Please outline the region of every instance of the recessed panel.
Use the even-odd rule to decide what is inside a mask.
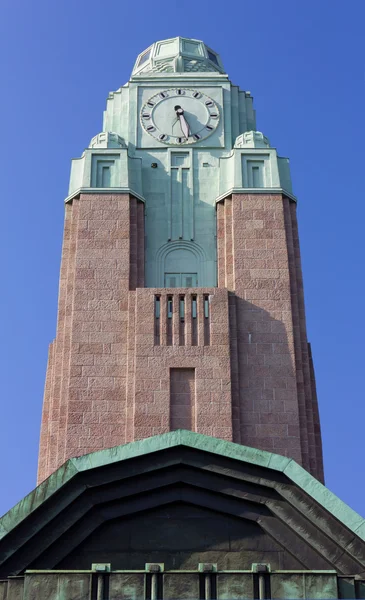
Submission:
[[[182,51],[183,53],[187,53],[196,56],[202,56],[203,54],[201,44],[199,43],[188,40],[183,40],[182,43]]]
[[[189,600],[199,598],[199,574],[180,574],[172,573],[164,575],[164,600]]]
[[[178,39],[172,39],[174,40],[159,43],[156,50],[156,57],[160,57],[169,56],[173,54],[177,54],[179,50],[178,49]]]
[[[253,576],[249,573],[245,574],[229,573],[219,573],[217,576],[217,596],[219,600],[239,600],[246,599],[248,600],[253,598]]]
[[[144,574],[116,573],[111,573],[109,580],[109,600],[139,600],[144,598],[144,581],[145,577]]]

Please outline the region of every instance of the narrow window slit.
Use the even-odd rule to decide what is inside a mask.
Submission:
[[[155,296],[155,309],[154,330],[154,344],[156,345],[160,345],[161,338],[160,327],[161,327],[160,310],[161,306],[160,305],[160,296]]]
[[[260,169],[258,166],[254,166],[253,168],[252,166],[252,173],[253,187],[262,187],[261,174]]]
[[[172,333],[173,329],[172,325],[173,309],[173,296],[167,296],[167,328],[166,326],[167,332],[166,330],[167,336],[167,345],[171,346],[172,344]]]
[[[209,296],[205,295],[207,296],[204,296],[204,316],[205,318],[209,318]]]
[[[109,187],[111,186],[110,167],[108,166],[103,166],[102,169],[102,187]]]
[[[184,296],[180,296],[179,301],[179,345],[183,346],[184,344],[185,346],[185,298]]]
[[[205,294],[204,299],[204,344],[205,346],[210,345],[210,315],[209,296]]]
[[[192,346],[196,346],[197,344],[198,335],[197,316],[197,296],[193,294],[192,298],[191,313],[192,321],[191,328],[192,342]]]

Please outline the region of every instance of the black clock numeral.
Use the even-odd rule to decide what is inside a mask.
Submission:
[[[150,119],[150,116],[152,116],[148,113],[143,113],[142,116],[144,119]]]
[[[159,93],[160,98],[165,98],[169,95],[165,92],[160,92],[162,93]]]
[[[209,125],[207,125],[206,128],[207,130],[212,131],[213,129],[213,127]]]
[[[200,140],[202,136],[201,136],[198,134],[194,134],[193,137],[195,140]]]
[[[179,137],[177,138],[176,139],[177,143],[179,143],[180,144],[185,142],[186,140],[186,138],[184,137]]]
[[[205,102],[205,105],[208,107],[210,107],[214,105],[212,101],[210,100],[209,100]]]
[[[194,92],[193,95],[194,98],[198,98],[202,95],[198,92]]]
[[[184,93],[185,92],[181,89],[178,89],[177,92],[178,95],[183,95]]]
[[[154,131],[155,129],[155,127],[151,125],[146,128],[148,132],[149,131]]]
[[[214,119],[218,118],[218,114],[216,113],[210,113],[210,117]]]
[[[154,102],[150,101],[148,101],[147,104],[149,107],[152,107],[156,104]]]
[[[162,141],[166,139],[167,137],[167,135],[165,134],[160,134],[159,137],[160,140]]]

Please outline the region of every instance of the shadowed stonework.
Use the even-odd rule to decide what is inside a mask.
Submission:
[[[319,420],[314,381],[311,372],[304,314],[304,302],[295,204],[280,196],[250,196],[236,195],[218,205],[218,283],[232,291],[230,318],[231,357],[233,369],[232,383],[235,387],[232,400],[239,420],[235,441],[292,456],[323,482],[323,467]]]

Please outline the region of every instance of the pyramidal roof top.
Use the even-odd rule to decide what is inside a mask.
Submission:
[[[213,72],[224,73],[224,67],[218,54],[207,46],[203,41],[188,38],[178,37],[155,42],[139,55],[133,69],[132,76],[141,75],[145,76],[151,74],[157,73],[190,72]]]

